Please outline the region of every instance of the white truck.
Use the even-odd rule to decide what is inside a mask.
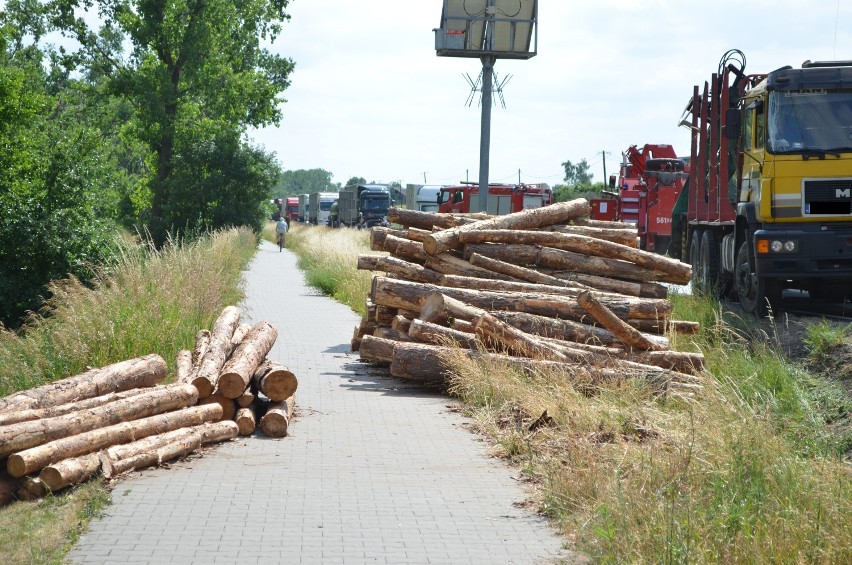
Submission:
[[[308,221],[315,225],[328,225],[329,215],[332,203],[338,198],[338,192],[315,192],[310,194],[309,199]]]
[[[438,196],[443,185],[412,185],[410,184],[406,186],[406,204],[409,209],[421,211],[438,212]]]
[[[297,222],[308,222],[309,218],[309,194],[298,194],[298,215]]]

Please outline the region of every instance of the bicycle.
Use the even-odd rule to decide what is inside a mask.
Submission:
[[[279,248],[279,252],[281,252],[285,246],[285,234],[281,233],[277,233],[277,243]]]

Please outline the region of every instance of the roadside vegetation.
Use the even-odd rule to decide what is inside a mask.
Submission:
[[[158,249],[150,246],[127,243],[121,246],[120,260],[108,268],[102,269],[89,286],[72,279],[50,283],[52,296],[41,315],[31,317],[17,332],[0,329],[0,396],[82,372],[89,366],[99,366],[151,353],[158,353],[166,360],[172,373],[177,352],[192,345],[198,328],[210,327],[224,306],[237,303],[242,299],[241,272],[256,250],[257,236],[248,229],[230,229],[188,242],[173,242]],[[63,556],[86,528],[90,518],[99,514],[110,503],[107,488],[100,480],[36,502],[17,502],[0,509],[0,563],[60,563]]]
[[[531,379],[506,367],[477,364],[458,356],[449,392],[464,402],[477,430],[492,440],[495,455],[507,458],[522,470],[534,494],[531,503],[552,519],[576,548],[601,563],[852,563],[852,470],[849,459],[852,450],[850,376],[852,364],[852,330],[825,321],[808,326],[802,333],[781,321],[762,322],[725,311],[718,302],[702,296],[672,295],[677,319],[699,321],[702,330],[695,336],[670,336],[676,349],[704,352],[709,376],[704,393],[692,399],[666,398],[641,381],[574,387],[563,374],[541,373]],[[309,283],[325,291],[359,275],[355,268],[358,253],[369,251],[364,232],[294,226],[289,248],[298,254]],[[370,285],[366,283],[341,301],[361,310]],[[552,420],[549,426],[529,426],[546,410]],[[790,341],[804,342],[804,353],[790,357]]]

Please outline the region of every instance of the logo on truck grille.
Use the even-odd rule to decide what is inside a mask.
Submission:
[[[845,216],[852,215],[852,178],[835,178],[833,179],[803,179],[804,209],[805,215],[841,215]]]

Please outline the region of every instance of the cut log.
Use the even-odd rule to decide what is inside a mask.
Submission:
[[[171,384],[157,387],[138,395],[123,399],[104,405],[51,418],[18,423],[0,428],[0,459],[17,452],[55,440],[126,421],[145,417],[192,405],[197,401],[198,393],[192,385],[182,384]]]
[[[237,437],[239,431],[236,422],[226,420],[215,423],[210,423],[190,428],[191,432],[187,435],[151,450],[142,452],[116,461],[101,456],[101,465],[106,477],[113,477],[122,473],[162,463],[190,453],[205,445],[229,440]]]
[[[192,352],[192,361],[193,367],[198,367],[209,345],[211,335],[209,330],[204,329],[196,333],[194,348]]]
[[[412,341],[406,332],[401,331],[391,327],[381,326],[375,330],[373,336],[398,341]]]
[[[11,477],[6,471],[5,468],[0,468],[0,507],[4,506],[14,501],[19,495],[19,490],[24,479]]]
[[[210,406],[195,406],[139,419],[110,425],[54,440],[32,448],[21,450],[9,456],[7,468],[10,475],[18,477],[35,472],[53,463],[114,445],[131,441],[185,427],[215,420],[221,417],[221,408],[217,405]]]
[[[512,354],[537,359],[562,362],[567,363],[571,362],[589,364],[594,360],[594,354],[589,352],[565,347],[558,347],[517,329],[489,314],[484,314],[474,321],[474,327],[476,334],[485,343],[493,343]]]
[[[518,329],[527,333],[561,340],[605,346],[612,346],[622,344],[620,340],[607,330],[603,328],[573,321],[518,312],[505,312],[493,312],[494,316]],[[648,339],[654,341],[662,347],[667,349],[669,342],[667,338],[657,335],[644,335]]]
[[[587,291],[582,291],[577,298],[578,303],[602,326],[630,347],[644,351],[653,350],[657,351],[663,349],[657,343],[647,338],[640,332],[618,317],[604,305],[591,293]]]
[[[178,352],[176,359],[176,372],[174,381],[178,383],[191,383],[191,375],[193,367],[192,364],[192,352],[188,350],[182,350]]]
[[[413,282],[395,280],[377,276],[373,280],[371,299],[378,304],[410,310],[420,310],[426,297],[436,292],[455,298],[473,306],[495,311],[520,311],[549,316],[557,316],[580,321],[589,317],[587,312],[577,304],[575,299],[551,295],[541,295],[525,293],[509,293],[452,288]],[[601,300],[622,319],[665,319],[671,314],[672,303],[666,300],[611,296]]]
[[[244,408],[249,406],[255,401],[256,397],[256,393],[252,390],[252,386],[250,385],[243,394],[235,399],[238,408]]]
[[[445,287],[505,292],[551,294],[551,295],[574,298],[583,290],[587,290],[587,287],[580,288],[563,285],[557,286],[527,282],[520,282],[489,279],[455,275],[443,275],[438,284]]]
[[[27,501],[34,501],[44,497],[48,494],[48,490],[46,486],[38,477],[27,477],[23,479],[19,479],[21,481],[20,489],[17,495],[20,500]]]
[[[218,392],[206,398],[199,400],[198,404],[203,405],[214,404],[220,406],[222,410],[222,414],[219,421],[226,420],[233,420],[236,412],[236,404],[234,400],[226,397]]]
[[[232,337],[230,345],[230,350],[227,357],[229,359],[231,358],[236,349],[242,342],[248,333],[253,327],[249,324],[245,323],[241,323],[236,328]]]
[[[509,230],[476,230],[460,232],[459,238],[462,243],[489,243],[539,245],[544,247],[565,250],[584,255],[623,260],[660,274],[653,280],[678,284],[687,284],[691,278],[691,266],[674,259],[632,247],[577,234],[537,231]]]
[[[450,320],[459,319],[469,321],[473,320],[486,313],[484,309],[472,306],[461,301],[438,292],[434,292],[425,297],[422,303],[419,318],[424,321],[441,325],[446,325]]]
[[[475,335],[421,320],[417,319],[411,322],[408,332],[409,336],[416,341],[445,346],[453,346],[473,349],[477,347],[477,339]]]
[[[630,223],[617,221],[597,220],[586,218],[576,218],[571,220],[570,225],[587,226],[608,229],[623,229],[630,230],[628,229],[636,230],[636,226]]]
[[[61,405],[72,401],[81,400],[136,388],[149,387],[161,382],[167,376],[167,364],[160,355],[152,354],[141,357],[112,364],[99,369],[91,369],[81,374],[44,385],[19,392],[0,399],[0,413],[4,413],[32,409],[38,409]]]
[[[604,228],[588,226],[574,225],[555,225],[542,228],[542,231],[551,231],[561,233],[565,233],[576,234],[614,242],[636,248],[638,247],[638,235],[635,227],[627,229],[613,228]]]
[[[200,363],[192,383],[198,390],[200,398],[205,398],[212,395],[218,383],[218,379],[231,348],[231,340],[239,323],[240,315],[240,309],[234,306],[227,306],[221,313],[214,325],[208,347]]]
[[[680,334],[698,334],[700,327],[698,322],[675,320],[661,320],[657,321],[653,320],[628,319],[627,323],[645,333],[663,334],[670,332]]]
[[[521,281],[526,281],[531,283],[561,287],[572,287],[586,289],[586,285],[558,278],[524,267],[503,261],[484,256],[478,253],[474,253],[469,257],[469,261],[472,265],[507,275]]]
[[[72,485],[79,484],[86,481],[97,474],[101,468],[100,455],[96,452],[80,456],[66,459],[52,464],[41,471],[38,478],[52,493]]]
[[[408,227],[413,227],[428,231],[435,227],[444,229],[462,225],[476,221],[475,219],[447,214],[425,212],[394,207],[388,209],[388,221],[392,223],[399,224]]]
[[[261,321],[252,327],[246,334],[244,338],[234,351],[231,357],[225,364],[219,377],[219,392],[228,398],[234,399],[242,395],[248,386],[253,375],[263,362],[277,339],[277,331],[273,325],[265,321]]]
[[[431,256],[460,246],[460,234],[485,229],[502,229],[521,230],[540,227],[565,222],[571,219],[588,215],[590,207],[587,201],[581,198],[567,202],[558,203],[535,209],[528,209],[513,213],[456,227],[433,233],[426,237],[423,243],[424,250]]]
[[[487,279],[494,279],[508,281],[518,281],[518,279],[502,273],[473,265],[467,261],[446,253],[442,253],[435,256],[429,256],[425,262],[426,267],[438,273],[482,278]],[[421,282],[429,282],[427,281],[418,281]]]
[[[421,264],[425,262],[428,256],[423,248],[424,243],[388,235],[385,239],[384,250],[396,257]]]
[[[289,424],[293,416],[293,412],[295,407],[295,396],[292,396],[284,401],[270,403],[266,412],[260,421],[260,426],[261,430],[267,437],[276,438],[285,437],[288,433]]]
[[[361,359],[366,362],[380,364],[386,364],[391,362],[393,358],[393,340],[380,338],[370,335],[365,335],[362,339],[359,350],[359,354]]]
[[[409,227],[406,231],[406,238],[414,241],[423,242],[427,236],[431,233],[431,230],[425,230],[413,227]]]
[[[419,282],[433,283],[437,284],[440,281],[441,273],[412,262],[406,261],[397,257],[390,256],[388,257],[383,257],[378,261],[376,270],[385,272],[396,277]]]
[[[267,360],[254,372],[253,381],[260,392],[273,401],[281,401],[286,399],[293,395],[297,389],[298,381],[294,373],[285,366],[279,363],[273,361]]]
[[[380,255],[360,254],[357,259],[357,269],[360,270],[379,271],[382,270],[378,266],[379,261],[385,256]],[[382,239],[382,244],[384,241]]]
[[[21,422],[50,418],[104,405],[125,398],[129,398],[154,389],[151,387],[145,387],[107,394],[78,401],[74,401],[64,404],[41,409],[35,409],[25,410],[0,414],[0,426],[8,425]]]
[[[469,321],[456,318],[451,320],[449,326],[450,328],[470,334],[475,333],[473,326],[473,324]]]
[[[406,230],[403,230],[380,226],[376,226],[370,229],[370,248],[375,251],[381,251],[383,248],[385,239],[387,235],[393,235],[400,238],[407,239],[407,234]]]
[[[396,308],[386,307],[388,306],[376,305],[376,312],[374,320],[377,325],[387,325],[392,323],[393,319],[397,316],[398,311]],[[375,328],[372,329],[375,331]]]
[[[666,279],[665,274],[626,261],[583,254],[554,248],[520,244],[466,244],[465,249],[465,257],[474,252],[499,260],[520,265],[534,265],[585,274],[636,282],[653,282]]]
[[[391,327],[396,330],[407,333],[413,320],[411,320],[401,315],[396,315],[391,323]]]
[[[256,428],[256,419],[254,411],[252,407],[244,407],[237,410],[234,420],[237,424],[240,436],[249,436],[253,434]]]

